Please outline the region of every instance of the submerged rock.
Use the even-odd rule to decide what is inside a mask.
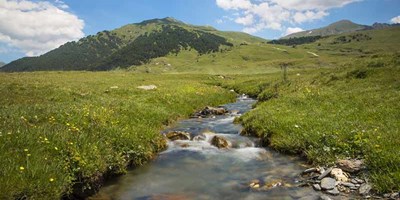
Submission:
[[[179,131],[173,131],[168,133],[167,132],[166,136],[169,140],[173,141],[178,140],[189,140],[191,139],[190,134],[190,133]]]
[[[229,147],[229,143],[228,142],[224,137],[220,136],[214,136],[212,140],[211,139],[211,144],[219,148],[227,148]]]
[[[208,107],[208,106],[204,108],[200,113],[202,115],[225,115],[223,114],[227,113],[227,110],[225,108],[221,107]]]
[[[336,164],[342,169],[345,171],[352,173],[355,173],[360,171],[363,167],[364,161],[362,160],[352,159],[354,160],[348,160],[344,159],[342,160],[338,160]]]

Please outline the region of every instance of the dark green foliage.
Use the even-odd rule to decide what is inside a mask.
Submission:
[[[349,43],[353,41],[359,42],[371,40],[372,38],[369,36],[365,34],[363,34],[357,33],[359,34],[355,34],[347,36],[342,36],[335,38],[332,44],[338,44]]]
[[[80,40],[77,42],[69,42],[63,45],[58,48],[38,57],[27,57],[14,61],[0,69],[2,71],[29,71],[52,70],[84,70],[91,66],[96,60],[103,59],[118,49],[124,44],[121,39],[112,34],[108,31],[103,31],[94,36],[89,36]]]
[[[138,36],[133,42],[124,42],[125,35],[118,35],[114,32],[105,31],[101,32],[94,36],[89,36],[76,42],[69,42],[39,57],[28,57],[17,60],[1,68],[0,71],[12,72],[15,71],[33,71],[56,70],[110,70],[116,67],[128,67],[134,65],[139,65],[148,62],[150,59],[168,55],[170,53],[177,53],[182,49],[194,48],[200,54],[219,51],[220,45],[234,46],[224,38],[198,29],[189,30],[173,24],[179,24],[179,22],[171,19],[164,19],[159,22],[164,24],[160,31],[155,31]],[[144,21],[142,25],[156,22],[154,21]]]
[[[299,45],[303,44],[312,43],[322,38],[321,36],[309,36],[305,37],[293,38],[286,39],[272,40],[267,43],[271,44],[275,44],[291,46],[295,45]]]
[[[171,53],[177,54],[182,49],[194,48],[200,55],[212,52],[217,52],[221,45],[233,46],[231,43],[227,42],[225,38],[206,32],[195,30],[191,31],[177,26],[169,25],[171,26],[163,26],[161,31],[143,35],[138,37],[136,40],[120,50],[116,52],[96,67],[92,69],[97,70],[109,70],[118,67],[126,68],[132,65],[140,65],[149,61],[150,59],[165,56]]]

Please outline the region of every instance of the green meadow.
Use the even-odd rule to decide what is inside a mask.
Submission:
[[[0,140],[0,160],[0,199],[57,199],[72,192],[78,194],[84,190],[96,189],[105,177],[125,173],[127,166],[138,166],[149,160],[158,152],[164,149],[166,144],[160,133],[161,128],[181,118],[185,118],[195,111],[207,105],[218,105],[232,101],[236,97],[232,92],[204,83],[208,76],[200,75],[154,75],[114,72],[95,73],[89,72],[37,72],[26,73],[0,74]],[[146,91],[136,88],[137,86],[155,84],[158,89]]]

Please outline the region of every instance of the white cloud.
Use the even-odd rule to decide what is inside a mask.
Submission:
[[[300,23],[313,21],[316,20],[321,19],[326,16],[329,15],[327,12],[323,11],[306,11],[304,12],[297,12],[293,15],[293,19],[296,23]]]
[[[69,7],[64,2],[57,0],[53,3],[42,1],[37,2],[25,0],[0,0],[0,42],[5,43],[10,46],[18,48],[28,56],[34,56],[42,54],[50,50],[58,47],[66,42],[78,39],[84,36],[83,29],[84,25],[84,21],[80,19],[75,15],[65,10]]]
[[[251,0],[216,0],[217,5],[222,8],[226,10],[232,10],[245,9],[249,9],[252,5],[253,4],[249,1]]]
[[[254,1],[246,0],[216,0],[216,4],[221,8],[228,11],[236,11],[232,16],[236,19],[234,21],[239,24],[245,26],[243,30],[248,33],[255,33],[265,29],[278,30],[283,32],[286,29],[287,25],[294,24],[300,24],[322,19],[330,14],[328,10],[341,7],[351,3],[362,1],[363,0],[252,0]]]
[[[241,24],[246,26],[254,24],[253,23],[253,19],[254,21],[253,15],[249,14],[251,15],[245,15],[247,16],[237,18],[235,21],[236,23]]]
[[[390,21],[391,23],[396,24],[400,24],[400,16],[399,16],[392,18]]]
[[[280,6],[286,9],[293,10],[303,11],[312,10],[317,10],[321,11],[328,10],[334,8],[339,8],[351,3],[356,2],[363,1],[361,0],[270,0],[270,2],[275,3]]]
[[[287,27],[285,34],[284,33],[285,36],[288,35],[295,33],[305,31],[301,28],[297,27],[289,27],[288,29]]]

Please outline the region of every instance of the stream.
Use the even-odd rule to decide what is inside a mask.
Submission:
[[[321,193],[317,193],[310,187],[297,187],[300,173],[308,167],[304,161],[297,157],[280,154],[269,149],[259,146],[259,139],[239,135],[242,129],[242,125],[233,123],[234,118],[250,110],[256,101],[243,95],[239,97],[235,103],[223,105],[223,107],[230,111],[228,115],[215,116],[207,118],[194,118],[180,121],[162,132],[179,131],[190,132],[192,137],[200,135],[203,140],[194,141],[184,140],[169,141],[167,150],[159,154],[157,158],[146,165],[129,171],[126,175],[116,178],[103,187],[97,196],[90,199],[146,200],[152,199],[228,199],[281,199],[285,200],[300,199],[319,199]],[[214,135],[222,136],[228,140],[230,148],[219,149],[209,143]]]

